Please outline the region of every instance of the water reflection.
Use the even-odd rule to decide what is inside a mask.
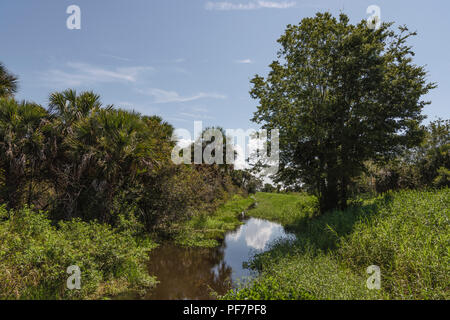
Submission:
[[[172,244],[164,244],[153,251],[150,258],[149,271],[151,275],[156,275],[160,282],[156,288],[145,298],[150,299],[211,299],[210,293],[212,289],[217,292],[225,292],[230,286],[231,267],[227,265],[224,259],[224,248],[210,249],[188,248],[181,248]]]
[[[239,280],[244,280],[252,275],[250,270],[244,268],[243,263],[249,260],[250,257],[255,253],[267,250],[269,245],[276,239],[290,239],[294,238],[294,235],[286,233],[281,225],[261,219],[251,218],[237,230],[227,235],[225,239],[226,250],[225,251],[225,260],[232,269],[232,280],[234,284]]]
[[[211,249],[191,248],[182,248],[169,243],[160,246],[152,252],[150,258],[149,271],[151,275],[156,275],[160,283],[146,298],[151,299],[211,299],[210,291],[214,291],[220,294],[227,292],[236,282],[251,276],[251,272],[243,267],[243,263],[249,260],[252,254],[266,250],[271,242],[278,238],[290,238],[294,236],[284,232],[283,226],[264,220],[251,218],[234,232],[227,234],[224,241],[220,247]]]

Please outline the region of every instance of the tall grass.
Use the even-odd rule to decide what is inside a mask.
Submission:
[[[391,193],[365,200],[344,211],[333,211],[319,217],[312,217],[311,212],[292,209],[306,196],[257,194],[258,209],[248,212],[261,218],[274,219],[282,223],[296,233],[297,239],[293,242],[281,242],[274,244],[271,250],[256,256],[249,265],[260,272],[259,279],[244,288],[231,291],[223,298],[258,299],[277,298],[298,299],[449,299],[449,274],[450,231],[449,214],[450,192],[449,188],[437,191],[404,191]],[[369,290],[366,286],[367,277],[366,268],[371,265],[378,265],[381,269],[381,290]]]
[[[258,193],[255,195],[256,201],[256,207],[250,211],[251,216],[258,218],[262,218],[278,222],[289,228],[295,228],[300,219],[311,217],[317,214],[318,210],[318,203],[316,197],[305,194],[295,194],[297,193],[290,194],[268,193]]]
[[[402,299],[441,299],[450,297],[450,262],[449,258],[450,248],[450,188],[439,191],[402,191],[391,195],[393,200],[378,209],[376,214],[370,219],[365,219],[357,223],[349,237],[340,241],[338,255],[354,270],[370,264],[380,265],[384,281],[384,289],[392,297]]]

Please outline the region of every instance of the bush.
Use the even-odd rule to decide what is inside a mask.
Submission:
[[[136,290],[143,292],[155,284],[155,280],[147,275],[145,263],[147,259],[147,253],[154,245],[147,241],[139,241],[128,232],[120,232],[107,225],[100,224],[93,222],[88,223],[77,220],[62,222],[56,226],[52,225],[45,212],[36,212],[27,208],[15,211],[8,211],[1,207],[0,212],[0,299],[93,299],[101,297],[114,295],[130,290]],[[66,273],[67,268],[72,265],[77,265],[81,270],[81,290],[68,290],[65,283],[70,275]]]
[[[245,285],[240,289],[232,289],[228,294],[223,297],[223,299],[238,300],[315,300],[315,297],[303,290],[296,290],[294,286],[285,286],[285,283],[279,281],[276,276],[269,276],[255,280],[251,287],[245,287]]]

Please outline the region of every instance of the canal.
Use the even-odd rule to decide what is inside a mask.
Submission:
[[[234,286],[247,280],[254,276],[253,272],[245,267],[245,263],[256,253],[264,252],[275,239],[294,239],[295,235],[287,233],[281,225],[265,220],[253,218],[248,218],[237,230],[227,233],[220,247],[212,248],[187,248],[178,246],[172,243],[164,243],[150,253],[149,273],[156,276],[159,282],[158,286],[144,298],[149,299],[163,300],[178,299],[214,299],[210,292],[215,292],[221,295],[225,293]]]

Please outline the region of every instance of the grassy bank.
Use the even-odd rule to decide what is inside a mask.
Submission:
[[[197,247],[214,247],[219,245],[218,241],[222,239],[227,231],[233,230],[242,223],[239,219],[239,215],[250,207],[255,201],[253,197],[249,197],[245,198],[239,195],[235,195],[232,199],[228,201],[217,209],[213,214],[204,213],[200,213],[189,220],[182,223],[172,225],[175,235],[175,241],[178,245]]]
[[[265,219],[282,224],[284,227],[295,231],[298,226],[298,223],[302,221],[306,218],[316,216],[318,209],[316,197],[305,194],[293,193],[294,194],[271,193],[261,193],[263,192],[255,194],[256,207],[247,213],[252,217]]]
[[[9,211],[0,206],[0,299],[96,299],[110,297],[131,290],[143,293],[156,284],[155,279],[149,276],[146,269],[147,253],[156,245],[150,241],[138,240],[130,231],[114,229],[110,226],[93,222],[88,223],[77,220],[66,222],[61,222],[56,226],[52,225],[46,214],[28,209]],[[68,290],[66,283],[70,275],[66,271],[68,267],[74,265],[79,266],[81,273],[81,290]]]
[[[271,250],[254,258],[250,265],[260,271],[260,276],[248,286],[228,293],[224,298],[229,299],[449,299],[449,281],[450,269],[449,258],[450,236],[450,189],[445,189],[438,191],[403,191],[384,195],[361,201],[345,211],[333,211],[319,217],[314,217],[309,209],[315,199],[300,195],[267,194],[261,193],[256,195],[258,208],[249,211],[249,215],[278,221],[297,234],[297,240],[292,242],[283,242],[275,244]],[[366,268],[371,265],[378,265],[381,269],[381,290],[370,290],[366,288],[366,282],[369,276],[366,272]],[[306,210],[297,210],[304,206]]]

